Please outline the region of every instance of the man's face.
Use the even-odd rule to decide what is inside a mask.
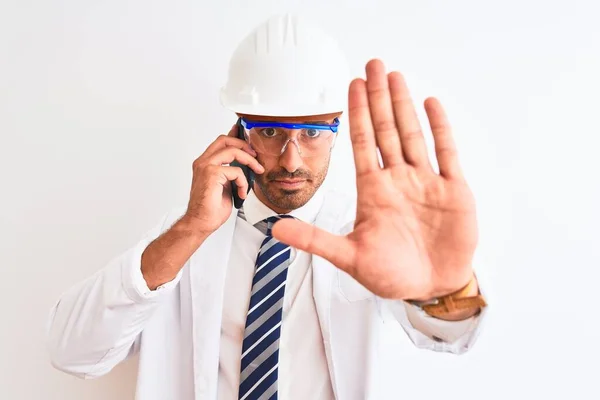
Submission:
[[[301,157],[297,147],[293,142],[289,142],[284,152],[280,156],[265,154],[256,149],[258,154],[257,159],[265,169],[264,173],[255,177],[254,191],[259,199],[277,213],[287,213],[304,205],[311,199],[317,190],[322,184],[328,172],[331,154],[330,147],[324,148],[319,154],[308,157]],[[336,115],[293,118],[269,118],[252,116],[251,119],[263,121],[268,120],[280,122],[318,122],[332,123]]]

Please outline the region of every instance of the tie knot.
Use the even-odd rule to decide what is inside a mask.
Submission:
[[[273,225],[278,221],[281,219],[286,218],[294,218],[293,216],[287,215],[283,214],[285,215],[280,215],[269,217],[259,222],[254,226],[265,234],[265,235],[269,236],[273,235],[271,233]]]

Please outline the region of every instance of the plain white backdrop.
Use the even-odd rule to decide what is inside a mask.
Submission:
[[[416,350],[398,326],[390,326],[389,378],[397,380],[398,393],[390,393],[387,399],[513,399],[544,398],[598,399],[597,371],[599,328],[600,235],[598,161],[600,69],[600,7],[596,1],[539,0],[490,2],[473,0],[367,1],[236,1],[144,0],[81,1],[1,0],[0,11],[0,399],[34,399],[133,399],[137,359],[128,361],[97,381],[80,381],[51,368],[43,342],[47,313],[61,292],[104,266],[108,260],[128,247],[166,211],[187,201],[192,162],[218,134],[226,132],[236,119],[219,105],[218,91],[225,78],[228,60],[237,42],[257,24],[275,12],[291,11],[310,16],[338,36],[357,76],[364,76],[364,64],[373,56],[405,74],[426,129],[422,101],[429,96],[439,96],[453,123],[461,160],[477,200],[481,234],[475,269],[487,277],[493,297],[487,325],[472,352],[459,357]],[[355,192],[350,142],[345,129],[335,151],[328,185]]]

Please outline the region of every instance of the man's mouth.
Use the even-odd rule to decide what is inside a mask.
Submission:
[[[293,189],[302,187],[306,181],[306,179],[277,179],[273,181],[276,185],[282,187],[282,188]]]

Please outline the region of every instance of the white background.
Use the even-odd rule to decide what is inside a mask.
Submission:
[[[459,357],[416,350],[397,326],[389,330],[398,345],[389,352],[400,357],[388,365],[389,377],[396,380],[400,393],[389,393],[388,399],[518,399],[537,398],[599,399],[597,380],[600,260],[598,159],[600,70],[600,8],[595,1],[487,1],[465,0],[287,2],[274,0],[231,1],[147,0],[78,1],[6,0],[0,1],[0,393],[1,399],[132,399],[134,394],[135,358],[98,381],[81,381],[51,369],[44,346],[44,330],[48,311],[61,292],[103,266],[111,258],[128,247],[169,208],[187,202],[192,162],[215,136],[226,131],[235,120],[218,102],[218,89],[225,79],[228,59],[237,41],[273,12],[294,11],[313,17],[336,35],[347,52],[355,75],[362,75],[365,61],[378,56],[391,68],[405,73],[422,117],[422,101],[428,96],[438,96],[446,107],[454,127],[462,162],[478,202],[481,239],[475,267],[488,278],[493,297],[488,324],[471,352]],[[329,184],[354,191],[351,148],[346,133],[336,148]]]

